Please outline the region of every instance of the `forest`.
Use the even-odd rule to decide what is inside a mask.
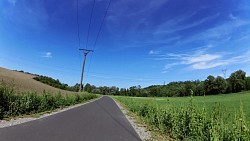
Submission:
[[[140,85],[138,86],[133,86],[129,88],[119,88],[115,86],[110,87],[106,86],[97,87],[93,85],[87,84],[84,87],[84,91],[86,91],[90,93],[94,93],[106,95],[117,95],[126,96],[149,97],[175,97],[190,96],[191,93],[196,96],[210,95],[223,94],[231,93],[235,93],[243,91],[250,90],[250,77],[247,77],[245,72],[243,70],[239,70],[234,72],[226,79],[220,76],[215,77],[215,76],[210,75],[203,81],[198,80],[190,81],[185,81],[171,82],[166,85],[154,85],[144,88],[143,89]]]

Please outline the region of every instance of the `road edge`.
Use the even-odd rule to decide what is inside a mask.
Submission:
[[[147,130],[144,126],[138,123],[135,118],[128,115],[128,110],[122,106],[119,102],[114,99],[115,98],[110,97],[116,104],[125,116],[126,118],[134,129],[139,136],[142,141],[146,141],[151,139],[151,132]]]

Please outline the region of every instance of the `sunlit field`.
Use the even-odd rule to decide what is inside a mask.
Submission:
[[[215,106],[215,105],[219,105],[222,111],[224,111],[228,113],[233,114],[235,113],[235,111],[239,110],[241,103],[243,104],[243,108],[245,113],[246,113],[249,123],[250,121],[250,91],[246,91],[246,92],[237,93],[233,94],[227,94],[204,96],[197,96],[193,97],[194,104],[199,108],[201,109],[205,106],[206,109],[210,111],[211,109],[212,111]],[[167,98],[163,97],[149,97],[151,98],[145,97],[128,97],[126,98],[137,99],[141,101],[139,102],[145,102],[154,104],[162,106],[165,106],[170,105],[179,107],[180,106],[185,106],[189,105],[190,97],[171,97]]]
[[[250,115],[250,91],[232,94],[209,96],[181,97],[173,97],[169,98],[157,97],[151,97],[146,98],[142,97],[131,97],[115,96],[114,98],[120,102],[125,106],[131,111],[135,113],[142,118],[142,120],[151,125],[157,128],[161,132],[173,138],[181,140],[192,140],[196,139],[203,140],[245,140],[249,139],[250,135],[249,131]]]

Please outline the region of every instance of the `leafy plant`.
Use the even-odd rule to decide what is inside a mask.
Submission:
[[[52,94],[44,91],[43,95],[39,95],[35,92],[33,92],[15,93],[12,86],[8,86],[2,82],[0,84],[0,119],[3,119],[4,117],[15,116],[31,114],[48,111],[55,110],[53,109],[61,108],[72,105],[84,102],[98,97],[97,95],[93,94],[84,93],[72,95],[63,96],[59,93],[60,94]]]

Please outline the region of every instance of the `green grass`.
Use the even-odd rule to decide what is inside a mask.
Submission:
[[[218,105],[219,104],[221,108],[222,111],[228,113],[233,116],[235,113],[235,111],[239,111],[241,103],[243,104],[243,108],[247,118],[250,123],[250,90],[245,92],[230,94],[213,95],[205,96],[197,96],[193,97],[193,101],[196,106],[201,109],[205,106],[208,111],[209,111],[213,110],[216,104]],[[169,105],[179,107],[188,105],[190,100],[190,97],[168,97],[170,98],[162,97],[125,97],[131,99],[136,99],[142,102],[150,103],[155,104],[161,106],[167,106]]]
[[[158,97],[151,98],[137,97],[132,97],[114,96],[114,98],[122,103],[132,112],[136,113],[146,123],[154,127],[164,134],[178,140],[247,140],[250,138],[249,126],[250,120],[250,92],[248,91],[234,94],[230,94],[209,96],[183,97],[160,98]]]
[[[0,120],[3,119],[7,119],[11,117],[15,117],[29,115],[42,113],[55,110],[55,109],[64,108],[73,105],[89,101],[90,100],[99,97],[98,95],[93,94],[83,93],[68,95],[64,96],[59,93],[57,94],[52,94],[44,91],[43,95],[39,95],[35,92],[27,92],[19,93],[14,91],[13,87],[7,85],[2,83],[0,83]]]

